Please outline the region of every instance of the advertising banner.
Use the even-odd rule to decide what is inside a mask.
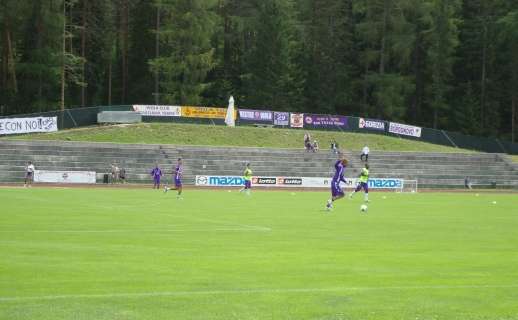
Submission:
[[[200,186],[215,186],[219,187],[238,186],[244,186],[244,181],[243,177],[239,176],[198,176],[197,174],[195,181],[195,185]]]
[[[403,180],[401,179],[389,178],[383,178],[379,179],[373,178],[375,179],[370,179],[368,180],[368,184],[369,188],[376,189],[400,189],[402,186]]]
[[[16,134],[38,132],[53,132],[58,131],[57,122],[57,117],[31,117],[27,118],[8,118],[0,119],[0,135]]]
[[[290,116],[290,126],[294,128],[303,128],[304,124],[304,114],[302,113],[291,113]]]
[[[308,114],[304,114],[304,124],[308,126],[324,128],[327,127],[337,127],[348,128],[348,120],[346,116],[322,115]]]
[[[331,183],[331,178],[311,177],[286,177],[264,176],[254,176],[252,179],[252,186],[271,187],[287,187],[310,188],[329,188]],[[195,185],[200,186],[224,187],[243,186],[245,181],[241,176],[204,176],[198,175],[195,180]],[[345,178],[346,182],[340,184],[345,188],[352,188],[356,186],[356,179],[352,178]]]
[[[290,122],[290,116],[289,112],[274,112],[274,125],[283,126],[288,126]]]
[[[239,109],[239,115],[240,119],[247,120],[272,123],[273,119],[273,112],[269,111],[259,110]]]
[[[167,117],[181,117],[181,106],[155,105],[133,105],[133,111],[140,113],[143,116]]]
[[[375,120],[369,119],[359,118],[359,128],[362,129],[368,129],[372,130],[385,131],[385,122],[380,120]]]
[[[181,106],[181,114],[183,117],[204,118],[221,119],[225,119],[227,110],[226,108],[201,107],[189,106]],[[237,112],[234,113],[234,118],[236,118]]]
[[[96,184],[96,172],[82,171],[57,171],[39,170],[35,170],[34,177],[34,182],[59,183],[75,183]]]
[[[389,128],[389,132],[403,135],[417,137],[421,137],[421,128],[419,127],[402,124],[391,122],[390,123]]]

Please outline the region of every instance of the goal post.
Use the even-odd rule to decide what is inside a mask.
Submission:
[[[396,189],[397,192],[406,193],[417,193],[418,191],[418,181],[416,180],[410,180],[402,179],[401,182],[401,187],[398,189]]]

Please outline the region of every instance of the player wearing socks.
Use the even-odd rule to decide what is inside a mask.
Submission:
[[[174,188],[170,188],[167,186],[165,186],[164,192],[166,192],[172,189],[178,191],[177,195],[177,199],[181,199],[182,189],[182,182],[181,180],[183,176],[183,167],[182,160],[180,157],[177,161],[177,164],[175,168],[174,177],[174,182],[175,186]]]
[[[331,184],[331,190],[332,198],[327,201],[326,208],[327,210],[331,210],[333,206],[333,202],[344,197],[344,193],[340,186],[340,182],[345,182],[344,175],[345,169],[348,163],[344,156],[342,155],[339,160],[335,164],[335,173],[332,179]]]
[[[250,163],[247,163],[244,172],[243,176],[244,182],[244,187],[239,191],[242,192],[244,191],[247,195],[250,195],[251,183],[252,175],[252,171],[250,168]]]
[[[354,194],[362,189],[364,189],[365,194],[364,196],[364,200],[365,202],[369,202],[368,195],[369,190],[368,189],[369,169],[369,165],[367,164],[366,163],[360,174],[359,178],[359,182],[357,185],[356,189],[350,194],[350,198],[352,198]]]
[[[150,173],[153,178],[154,183],[153,188],[154,189],[159,189],[160,187],[160,181],[162,176],[162,172],[158,165],[158,163],[156,163],[155,167]]]

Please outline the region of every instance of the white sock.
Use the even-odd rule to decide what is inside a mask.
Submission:
[[[365,193],[364,198],[365,202],[366,201],[370,200],[368,198],[368,193]]]

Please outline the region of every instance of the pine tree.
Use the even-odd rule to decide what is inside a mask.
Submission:
[[[197,105],[202,101],[201,95],[207,85],[205,81],[207,74],[214,66],[214,50],[211,45],[211,41],[215,19],[213,9],[215,2],[203,0],[163,0],[161,6],[164,13],[163,25],[159,33],[161,42],[161,55],[151,61],[152,72],[161,72],[160,86],[164,92],[160,101],[168,103],[176,103]]]
[[[433,128],[438,128],[447,122],[446,117],[449,108],[448,95],[451,89],[452,72],[455,50],[458,44],[458,30],[457,26],[459,22],[457,18],[457,13],[460,6],[460,1],[456,0],[433,0],[432,23],[428,38],[429,43],[427,63],[431,77],[431,83],[429,89],[429,104],[432,115],[432,124]]]

